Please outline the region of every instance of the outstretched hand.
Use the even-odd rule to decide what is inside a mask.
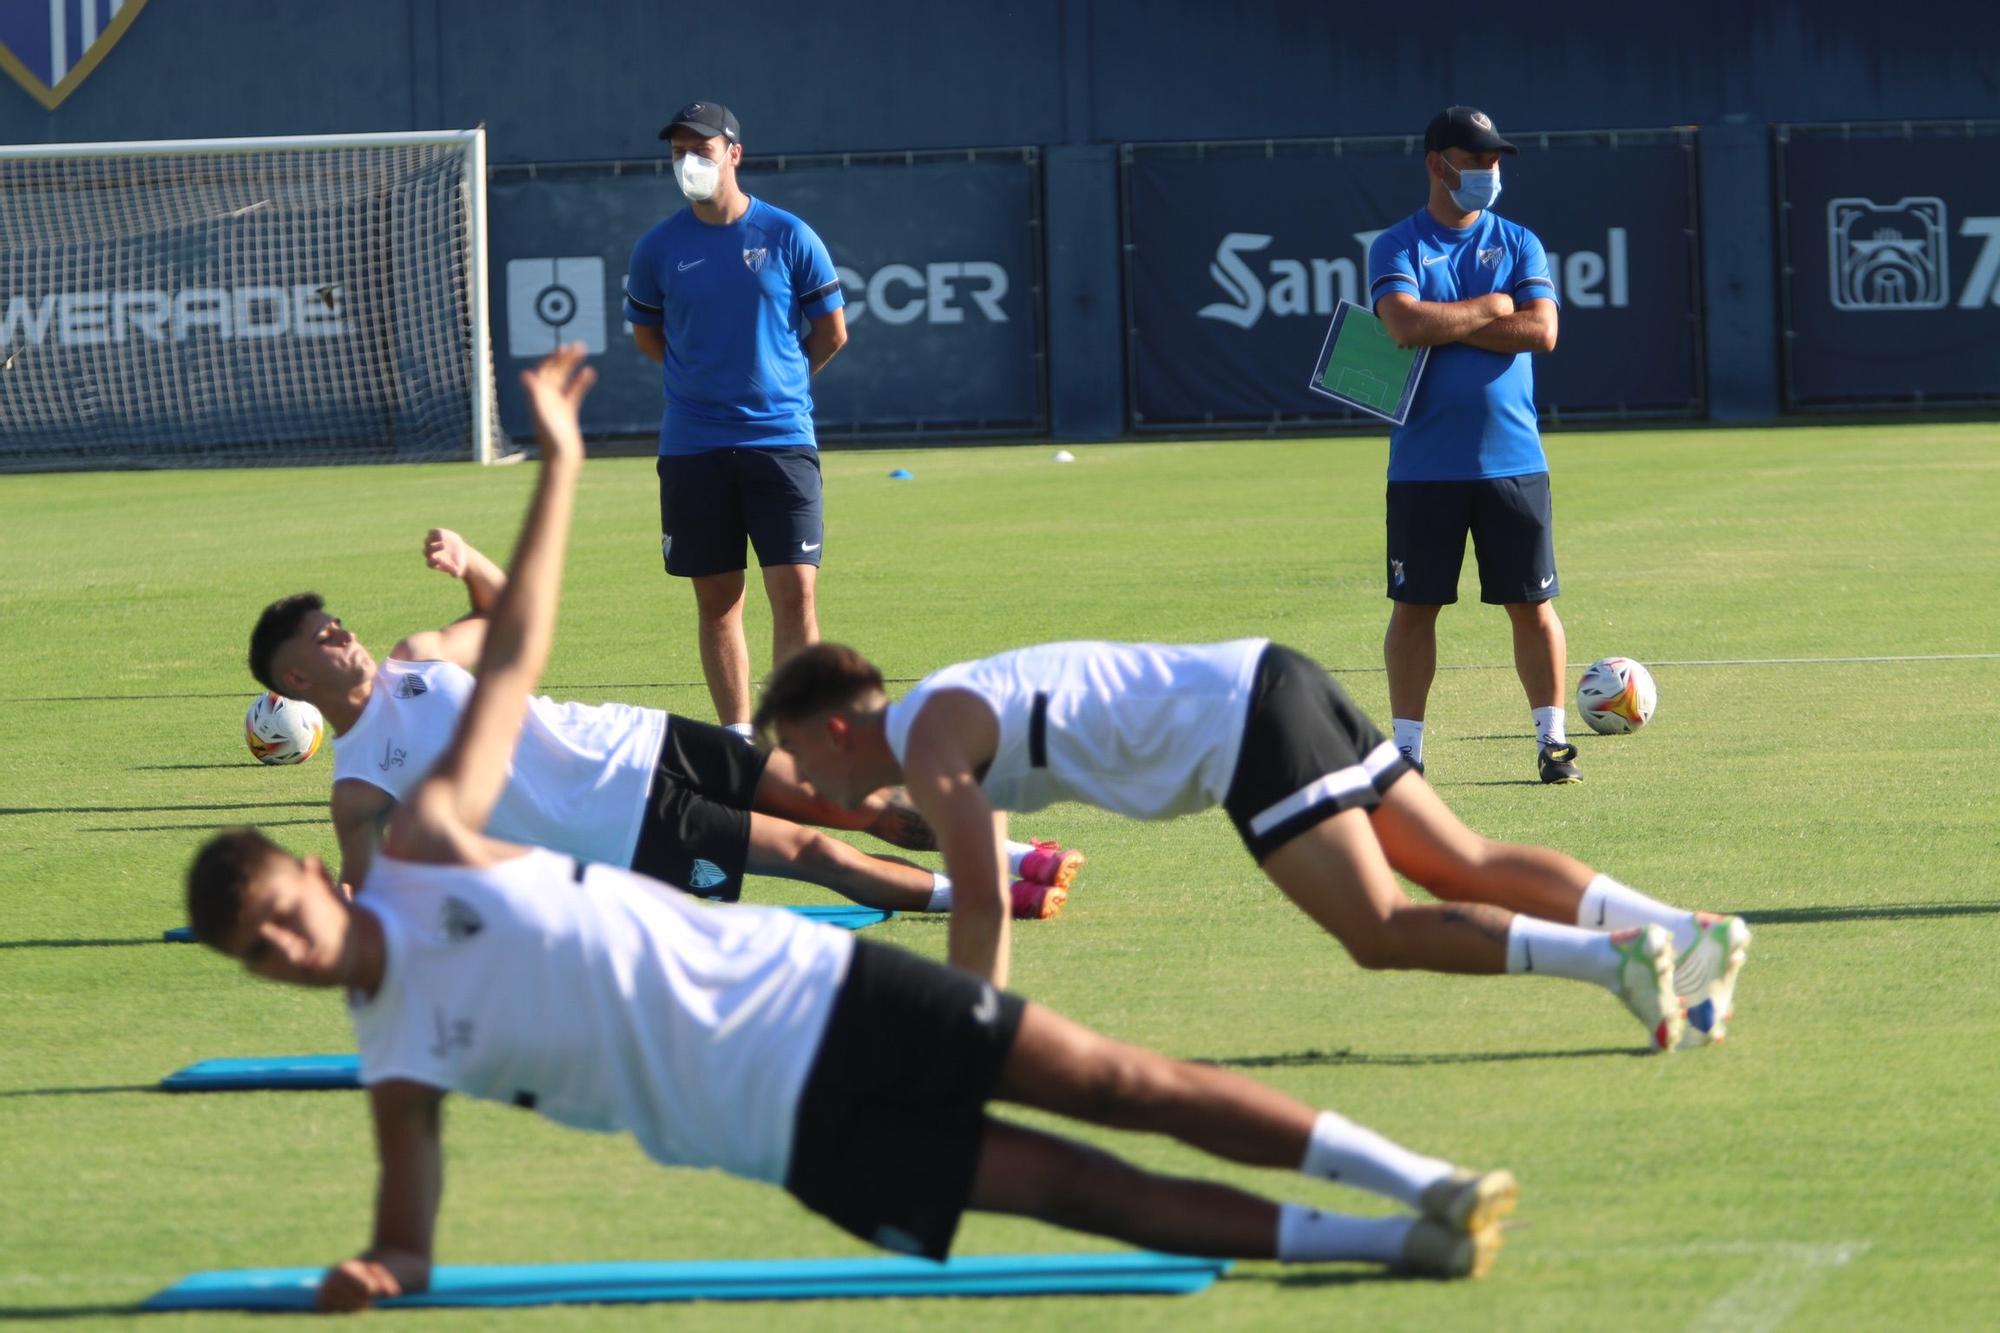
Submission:
[[[323,1313],[347,1313],[366,1309],[377,1300],[402,1295],[402,1286],[385,1265],[367,1258],[352,1258],[327,1270],[317,1293],[316,1308]]]
[[[561,346],[531,369],[521,373],[521,381],[527,395],[544,462],[564,458],[580,460],[584,452],[579,422],[580,405],[596,381],[596,371],[585,364],[586,346],[579,342]]]
[[[427,533],[424,550],[428,566],[453,578],[463,578],[467,569],[471,547],[460,534],[448,529],[434,528]]]

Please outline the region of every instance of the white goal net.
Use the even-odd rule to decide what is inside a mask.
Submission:
[[[497,439],[487,314],[484,131],[0,148],[0,470],[334,463],[491,458]]]

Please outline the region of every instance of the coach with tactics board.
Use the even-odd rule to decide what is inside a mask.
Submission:
[[[773,668],[818,639],[815,594],[824,536],[821,481],[812,414],[811,379],[847,342],[843,293],[826,246],[803,220],[744,193],[735,176],[743,155],[740,125],[732,112],[715,101],[696,101],[683,108],[659,134],[672,145],[674,176],[690,205],[652,228],[636,245],[629,265],[625,313],[640,351],[662,365],[665,402],[658,458],[662,557],[668,574],[692,581],[698,608],[700,656],[719,722],[748,737],[751,708],[748,653],[742,621],[746,540],[756,550],[773,616]]]
[[[1387,491],[1387,593],[1394,603],[1384,647],[1396,747],[1421,769],[1426,702],[1436,668],[1436,620],[1443,606],[1455,602],[1467,533],[1474,543],[1484,603],[1503,605],[1511,621],[1515,663],[1533,715],[1542,782],[1580,782],[1575,748],[1567,743],[1563,706],[1566,642],[1553,602],[1558,593],[1548,469],[1538,433],[1530,353],[1555,350],[1558,298],[1542,243],[1530,230],[1490,212],[1501,191],[1500,157],[1517,152],[1482,111],[1454,105],[1431,119],[1424,138],[1428,193],[1426,207],[1381,232],[1369,250],[1370,302],[1397,344],[1432,348],[1407,420],[1392,432]]]

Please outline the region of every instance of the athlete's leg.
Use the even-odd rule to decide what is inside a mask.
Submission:
[[[1106,1127],[1164,1134],[1219,1157],[1250,1165],[1288,1169],[1391,1197],[1464,1231],[1481,1229],[1513,1208],[1513,1179],[1504,1172],[1481,1178],[1454,1171],[1449,1163],[1408,1150],[1332,1112],[1321,1112],[1253,1080],[1212,1066],[1186,1063],[1104,1037],[1044,1007],[1028,1003],[993,1096]],[[1152,1198],[1155,1205],[1137,1210],[1175,1217],[1177,1227],[1208,1199],[1241,1243],[1253,1223],[1267,1229],[1277,1221],[1277,1209],[1252,1209],[1245,1195],[1214,1196],[1183,1182],[1154,1177],[1132,1183],[1131,1199]],[[1119,1162],[1072,1162],[1080,1176],[1132,1170]],[[989,1194],[985,1203],[975,1193],[975,1205],[1015,1212]],[[1119,1195],[1122,1188],[1108,1188],[1095,1193]],[[1006,1182],[992,1180],[991,1190],[1003,1190]]]
[[[746,868],[749,872],[804,881],[834,890],[863,905],[888,910],[922,912],[928,910],[938,878],[933,872],[900,859],[872,856],[814,829],[763,813],[751,812]]]
[[[1553,600],[1531,602],[1511,602],[1503,604],[1511,624],[1515,667],[1531,709],[1562,706],[1566,663],[1566,642],[1564,629]]]
[[[1339,940],[1364,968],[1409,968],[1458,973],[1495,974],[1507,971],[1507,939],[1511,913],[1483,904],[1415,904],[1401,890],[1364,811],[1350,808],[1309,828],[1266,856],[1260,864],[1269,878],[1308,915]]]
[[[772,666],[774,672],[801,649],[820,641],[816,615],[816,565],[804,563],[765,565],[761,571],[771,610],[773,639]]]
[[[1419,774],[1408,774],[1392,783],[1371,816],[1375,836],[1392,869],[1444,900],[1490,904],[1562,924],[1579,924],[1578,906],[1597,873],[1580,861],[1552,849],[1490,840],[1467,828]]]
[[[1385,634],[1384,647],[1392,718],[1423,722],[1437,663],[1436,624],[1442,605],[1393,602],[1391,617]]]
[[[744,574],[740,570],[691,578],[698,610],[698,641],[704,675],[719,722],[726,726],[748,723],[751,716],[748,655],[743,623]]]

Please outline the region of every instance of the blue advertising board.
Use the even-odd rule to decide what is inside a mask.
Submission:
[[[1799,408],[2000,400],[2000,179],[1979,165],[2000,147],[2000,121],[1776,128],[1781,197],[1786,405]]]
[[[1038,164],[1033,149],[990,152],[746,163],[742,179],[747,191],[803,218],[826,242],[844,286],[849,344],[814,381],[815,420],[822,443],[848,435],[1042,430],[1046,427],[1040,275]],[[495,335],[503,428],[519,437],[528,428],[514,371],[561,341],[583,340],[602,358],[599,385],[585,404],[585,429],[593,434],[646,435],[658,430],[662,407],[660,369],[636,351],[622,316],[622,286],[631,247],[655,223],[686,205],[662,162],[499,169],[490,186]]]
[[[1134,430],[1366,421],[1311,393],[1305,384],[1339,299],[1367,305],[1367,251],[1377,233],[1424,206],[1426,181],[1420,141],[1398,138],[1280,143],[1131,146],[1124,151],[1130,416]],[[1536,232],[1544,244],[1563,303],[1557,351],[1534,359],[1538,405],[1550,416],[1692,416],[1703,412],[1692,130],[1607,134],[1513,135],[1523,152],[1502,162],[1504,193],[1496,211]]]

